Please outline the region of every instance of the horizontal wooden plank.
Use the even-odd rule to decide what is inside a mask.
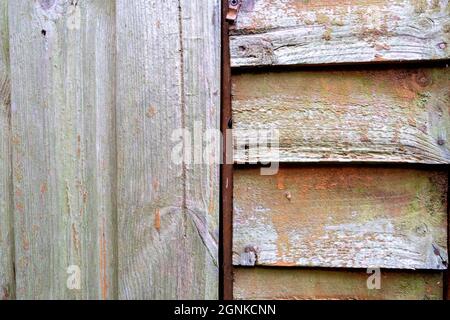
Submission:
[[[443,293],[443,278],[441,272],[411,272],[387,270],[382,270],[380,276],[380,289],[371,289],[375,283],[373,278],[369,279],[373,274],[369,274],[365,271],[355,270],[297,269],[258,268],[254,269],[242,268],[235,268],[234,281],[234,298],[239,299],[249,299],[310,300],[314,299],[349,300],[419,300],[442,299]]]
[[[370,167],[315,166],[301,167],[290,166],[281,168],[275,176],[261,176],[258,168],[239,169],[235,172],[233,265],[300,266],[364,268],[373,267],[400,269],[447,269],[447,171],[437,170]]]
[[[446,59],[450,57],[449,45],[450,41],[450,5],[448,0],[372,0],[368,1],[356,0],[333,1],[327,0],[288,0],[284,1],[270,0],[245,0],[234,29],[230,32],[232,67],[270,65],[345,63],[383,61],[400,61]]]
[[[343,161],[432,163],[450,163],[450,69],[446,68],[400,69],[372,68],[362,71],[356,71],[352,69],[336,70],[312,70],[234,75],[233,80],[233,117],[235,125],[234,135],[236,140],[234,157],[237,162],[258,161],[305,162]],[[246,147],[249,141],[255,142],[257,132],[252,129],[269,129],[278,129],[280,134],[279,146],[275,146],[254,152]]]

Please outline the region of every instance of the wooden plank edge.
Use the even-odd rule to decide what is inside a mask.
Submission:
[[[346,68],[362,69],[362,67],[367,68],[387,67],[398,68],[410,66],[419,68],[420,66],[425,67],[448,67],[450,63],[450,58],[438,58],[440,59],[414,60],[391,60],[369,61],[357,61],[353,62],[349,61],[341,62],[315,63],[302,63],[280,64],[241,65],[231,64],[232,73],[263,72],[274,72],[291,71],[309,69],[326,69],[339,68],[337,69]]]

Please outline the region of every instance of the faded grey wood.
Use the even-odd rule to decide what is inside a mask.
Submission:
[[[355,0],[331,2],[327,0],[310,1],[292,0],[283,1],[273,0],[245,0],[234,29],[231,32],[231,45],[232,67],[267,65],[317,64],[334,63],[349,63],[383,61],[400,61],[448,59],[450,55],[450,2],[446,0],[373,0],[367,1]]]
[[[193,140],[198,136],[194,132],[207,133],[200,144],[205,158],[203,163],[198,164],[196,160],[197,149],[191,151],[193,163],[185,165],[186,178],[185,185],[186,209],[189,217],[188,234],[199,233],[202,242],[195,244],[201,246],[192,253],[193,271],[194,277],[185,277],[184,287],[204,285],[204,292],[194,293],[198,298],[207,299],[218,299],[219,263],[219,206],[220,170],[218,157],[220,153],[220,137],[216,135],[220,127],[220,102],[221,38],[221,1],[217,0],[200,1],[182,0],[181,5],[183,56],[183,81],[184,125],[192,134]],[[190,151],[185,147],[185,154]],[[207,130],[213,130],[209,135]],[[197,237],[193,237],[197,243]]]
[[[443,164],[449,163],[450,157],[450,68],[407,68],[355,70],[311,70],[249,74],[241,74],[233,76],[233,111],[235,147],[234,159],[238,162],[270,161],[289,162],[353,162],[357,161],[376,162]],[[256,148],[255,142],[260,129],[277,129],[279,133],[279,141],[270,148]]]
[[[115,7],[113,1],[93,0],[89,1],[49,0],[33,1],[10,1],[9,18],[11,53],[12,97],[12,123],[15,235],[17,299],[107,299],[117,297],[116,275],[115,214],[115,132],[114,128],[115,84]],[[77,266],[80,270],[80,286],[67,280],[76,279]]]
[[[218,45],[219,19],[219,1],[209,1],[207,5],[199,1],[132,1],[118,0],[117,5],[117,25],[121,26],[117,35],[117,77],[118,187],[119,297],[123,299],[200,299],[217,297],[217,284],[218,170],[216,165],[191,165],[174,160],[172,154],[188,155],[188,144],[180,140],[171,140],[173,131],[186,127],[192,132],[196,119],[206,128],[213,129],[218,127],[219,107],[219,51]]]
[[[8,25],[8,0],[1,0],[0,3],[0,300],[11,299],[15,298],[15,285],[13,267],[14,249],[12,203],[12,184],[11,151],[10,102],[10,81]]]
[[[432,169],[332,166],[290,166],[282,169],[274,176],[262,176],[258,168],[240,169],[235,171],[234,198],[233,265],[251,266],[357,268],[418,269],[445,270],[448,264],[447,235],[447,196],[448,174],[445,169]],[[249,259],[249,254],[253,251],[253,259]]]

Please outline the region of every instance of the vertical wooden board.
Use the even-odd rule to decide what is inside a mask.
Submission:
[[[445,169],[367,167],[353,166],[313,166],[305,167],[294,166],[281,168],[276,176],[261,176],[258,168],[240,169],[235,172],[234,238],[233,265],[300,266],[351,268],[362,268],[375,267],[397,269],[428,269],[445,270],[448,265],[447,240],[447,173]]]
[[[12,221],[12,180],[11,157],[11,148],[10,143],[11,139],[10,116],[10,90],[9,57],[8,8],[8,0],[0,0],[0,300],[15,298],[14,287],[13,261],[14,253],[13,222]]]
[[[12,99],[12,128],[17,298],[22,299],[106,299],[117,297],[115,262],[115,207],[114,203],[115,175],[114,112],[115,60],[115,8],[113,2],[97,0],[85,1],[51,0],[9,2],[9,20],[11,49]],[[79,275],[79,287],[76,280]]]
[[[118,156],[118,183],[119,299],[168,299],[177,297],[184,277],[181,261],[189,258],[183,248],[184,241],[183,190],[183,178],[181,166],[176,166],[170,161],[171,153],[167,142],[170,138],[170,129],[182,128],[181,97],[181,69],[179,12],[178,1],[173,0],[164,2],[137,0],[132,2],[119,0],[116,4],[118,29],[117,38],[117,118]]]
[[[117,89],[118,162],[119,284],[120,298],[131,299],[199,299],[217,297],[217,170],[215,166],[198,167],[177,161],[191,150],[183,139],[177,139],[176,130],[184,128],[192,132],[197,119],[203,127],[217,128],[218,106],[218,82],[216,37],[218,25],[216,13],[218,9],[214,1],[207,5],[194,2],[172,0],[163,2],[138,0],[132,2],[119,0],[117,4],[117,24],[120,28],[117,37],[118,58],[117,65],[118,78]]]
[[[246,0],[238,17],[231,39],[232,67],[267,65],[342,63],[446,59],[450,58],[450,2],[446,0],[353,0],[340,1],[319,0]]]
[[[220,51],[221,1],[217,0],[204,1],[181,0],[181,16],[183,52],[183,81],[184,125],[192,134],[192,147],[197,147],[186,151],[192,158],[192,162],[186,165],[186,210],[194,233],[198,232],[206,251],[201,245],[191,258],[193,264],[195,277],[191,278],[191,283],[185,286],[204,286],[204,292],[200,291],[196,296],[208,299],[218,299],[218,281],[219,203],[219,168],[220,139],[218,135],[220,126],[220,70],[221,64]]]
[[[367,284],[374,285],[374,281],[370,278],[374,273],[367,274],[366,270],[352,270],[300,269],[258,268],[253,269],[241,268],[235,268],[235,287],[234,292],[236,299],[247,299],[312,300],[327,300],[441,300],[443,296],[443,277],[442,272],[405,271],[381,270],[380,289],[369,289]]]
[[[450,69],[445,67],[427,68],[404,68],[383,67],[364,70],[357,70],[350,68],[331,70],[326,69],[248,74],[241,74],[233,76],[233,117],[236,129],[234,134],[237,141],[234,159],[239,162],[258,161],[303,162],[356,161],[373,162],[450,163]],[[244,146],[249,140],[254,142],[256,130],[272,128],[279,130],[280,138],[278,146],[256,152]]]

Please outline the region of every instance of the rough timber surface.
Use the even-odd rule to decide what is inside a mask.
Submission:
[[[450,163],[450,68],[395,68],[379,67],[362,70],[347,69],[331,70],[324,69],[312,70],[247,73],[233,75],[233,114],[235,146],[234,160],[238,162],[269,161],[292,162],[350,162],[354,161],[367,162],[425,163],[429,164]],[[279,144],[269,148],[262,148],[256,153],[254,148],[258,129],[278,129],[280,136]]]
[[[350,268],[364,268],[375,267],[397,269],[425,269],[442,270],[447,268],[447,171],[443,169],[429,169],[340,166],[290,166],[281,168],[276,176],[261,176],[258,167],[235,170],[233,253],[233,263],[237,266],[296,266]]]
[[[337,1],[323,0],[244,0],[242,9],[238,16],[236,24],[231,32],[231,54],[233,67],[242,67],[268,65],[323,64],[394,61],[415,61],[448,59],[450,55],[450,2],[446,0],[341,0]]]
[[[368,274],[366,270],[350,270],[300,269],[260,268],[251,269],[246,268],[234,268],[234,297],[239,300],[253,299],[258,300],[441,300],[443,296],[443,277],[442,272],[405,271],[381,270],[380,289],[368,289],[367,284],[374,285],[374,280],[368,278],[374,273]]]

